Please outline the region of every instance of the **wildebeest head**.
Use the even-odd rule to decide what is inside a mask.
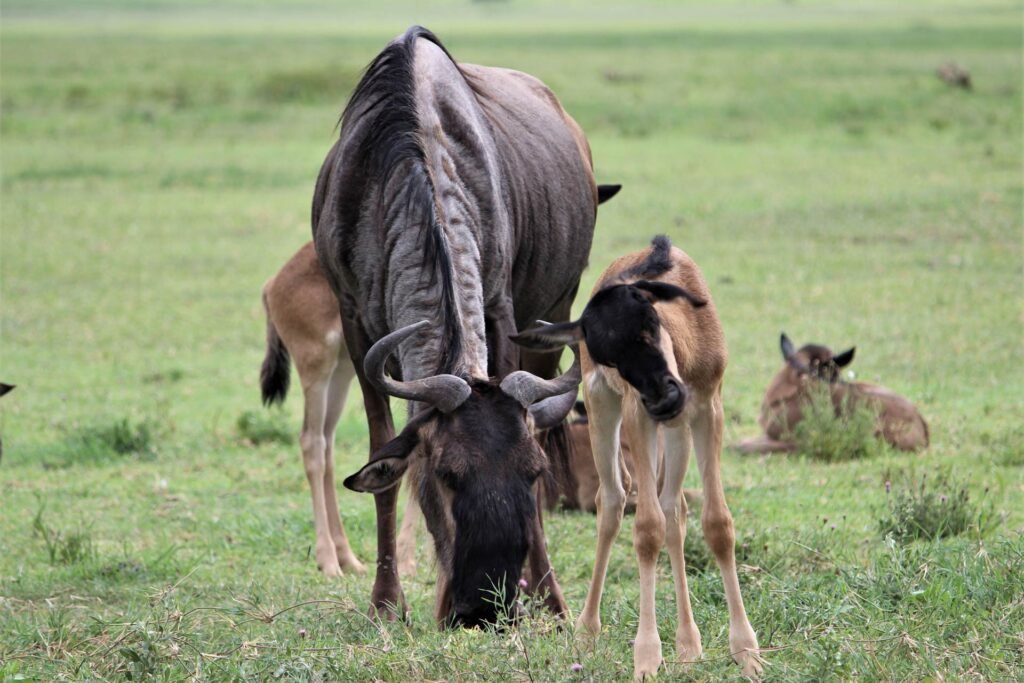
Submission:
[[[657,281],[640,280],[632,283],[614,284],[601,289],[591,298],[579,320],[528,330],[513,337],[514,342],[533,349],[554,349],[568,343],[584,340],[590,355],[596,363],[615,369],[640,394],[643,405],[652,419],[662,421],[674,418],[682,411],[685,404],[685,387],[669,368],[661,338],[663,333],[658,313],[654,306],[656,302],[684,298],[697,308],[704,306],[706,302],[675,285]]]
[[[831,383],[837,382],[840,377],[840,369],[846,366],[853,360],[855,352],[855,346],[835,356],[830,349],[822,345],[814,344],[806,344],[796,351],[793,344],[786,334],[782,333],[780,339],[780,346],[783,357],[788,365],[802,375],[807,375]]]
[[[531,431],[557,425],[571,409],[580,377],[579,358],[566,374],[547,381],[523,371],[512,373],[501,382],[442,375],[404,383],[384,376],[384,362],[400,341],[427,324],[419,323],[388,335],[372,348],[365,361],[366,374],[388,393],[429,405],[414,416],[398,436],[373,454],[369,463],[343,482],[351,490],[376,493],[397,485],[416,457],[414,486],[435,545],[441,574],[439,614],[448,625],[474,627],[497,622],[500,611],[511,610],[535,525],[536,504],[532,486],[547,465],[545,455]]]

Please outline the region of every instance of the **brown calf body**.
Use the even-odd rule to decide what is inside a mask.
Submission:
[[[748,620],[741,595],[734,552],[735,534],[732,517],[726,504],[720,470],[723,427],[722,383],[727,360],[725,338],[706,283],[694,260],[660,236],[649,249],[619,258],[603,273],[579,321],[530,329],[514,337],[518,344],[537,349],[555,349],[566,343],[580,342],[589,435],[599,482],[597,497],[598,539],[593,572],[585,604],[577,622],[577,631],[599,635],[601,628],[600,607],[612,545],[620,527],[627,496],[620,453],[620,426],[630,446],[637,489],[633,542],[639,568],[640,597],[637,607],[639,622],[634,643],[634,677],[640,681],[656,674],[663,660],[655,609],[656,566],[662,546],[666,546],[671,562],[677,616],[676,659],[693,661],[702,655],[701,637],[691,610],[683,550],[686,532],[687,502],[681,491],[692,447],[696,452],[705,498],[700,515],[704,537],[720,569],[729,616],[729,648],[747,678],[758,678],[762,669],[757,637]]]
[[[802,419],[813,388],[827,383],[837,415],[865,404],[877,412],[876,435],[897,449],[907,451],[920,451],[929,445],[928,426],[921,414],[912,402],[884,387],[864,382],[846,382],[839,379],[837,369],[833,367],[826,378],[818,376],[817,368],[827,368],[836,356],[826,347],[818,345],[806,345],[792,355],[770,383],[762,404],[759,420],[764,435],[740,442],[735,448],[742,453],[793,452],[797,447],[791,436],[793,429]]]

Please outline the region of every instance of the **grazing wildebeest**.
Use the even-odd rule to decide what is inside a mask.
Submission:
[[[675,587],[678,623],[675,641],[678,659],[695,660],[702,654],[701,638],[691,612],[683,553],[687,504],[680,490],[688,463],[691,439],[696,451],[705,495],[702,516],[703,533],[721,571],[729,613],[729,649],[745,675],[756,678],[761,670],[757,639],[747,617],[739,587],[734,551],[735,536],[720,477],[720,457],[723,431],[722,386],[727,354],[723,333],[706,283],[693,260],[662,236],[654,239],[652,248],[619,258],[603,273],[580,320],[522,332],[514,340],[531,348],[556,348],[565,343],[581,342],[584,394],[589,419],[589,430],[600,480],[598,500],[598,543],[591,585],[576,627],[598,634],[601,626],[599,609],[612,543],[620,527],[626,495],[618,463],[619,431],[622,424],[633,451],[638,494],[633,538],[640,571],[639,625],[634,647],[634,673],[637,678],[655,675],[663,659],[655,614],[656,563],[662,544],[667,542]],[[659,494],[656,475],[659,432],[664,441],[664,481]]]
[[[850,382],[842,380],[840,370],[854,360],[855,346],[835,356],[828,347],[810,343],[797,350],[784,332],[779,341],[785,364],[769,384],[758,420],[765,433],[760,437],[743,441],[734,447],[743,453],[793,452],[797,447],[791,432],[802,419],[813,388],[827,385],[837,416],[865,404],[877,412],[876,434],[898,450],[915,451],[927,448],[929,441],[928,427],[917,408],[908,400],[881,386],[862,382]]]
[[[391,617],[405,608],[396,568],[394,530],[397,483],[413,459],[414,487],[439,559],[436,615],[442,623],[474,625],[490,622],[512,603],[524,561],[529,557],[529,590],[543,592],[548,609],[564,614],[566,607],[546,553],[541,517],[532,488],[546,461],[531,431],[561,422],[575,398],[578,368],[549,381],[557,373],[558,353],[520,353],[508,336],[538,320],[565,321],[588,257],[599,196],[586,138],[549,89],[531,76],[511,70],[456,63],[433,33],[415,26],[389,44],[369,66],[342,115],[341,135],[321,167],[313,202],[314,244],[325,274],[340,303],[345,339],[360,383],[370,430],[371,462],[344,482],[350,489],[375,493],[378,555],[371,609]],[[409,423],[396,438],[387,396],[412,400]]]

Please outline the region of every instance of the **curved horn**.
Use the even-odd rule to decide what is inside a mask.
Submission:
[[[529,408],[539,401],[569,393],[576,396],[576,388],[581,379],[580,353],[577,345],[573,345],[574,362],[567,372],[551,380],[545,380],[527,371],[519,371],[511,373],[502,380],[500,387],[504,393],[514,398],[525,408]],[[565,414],[571,409],[573,402],[569,402]]]
[[[533,418],[536,429],[540,430],[549,429],[560,424],[573,408],[578,398],[577,392],[574,388],[566,393],[553,396],[535,403],[529,407],[529,413]]]
[[[469,397],[471,390],[467,382],[461,378],[450,374],[442,374],[411,381],[396,381],[385,375],[385,361],[397,348],[400,343],[413,334],[430,325],[429,321],[424,320],[399,329],[387,335],[376,342],[365,356],[363,367],[365,374],[378,390],[388,395],[427,403],[446,413],[453,411]]]

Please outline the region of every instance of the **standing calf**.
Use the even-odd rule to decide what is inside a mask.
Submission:
[[[289,362],[293,358],[302,384],[304,396],[304,418],[300,442],[312,496],[317,563],[324,576],[340,576],[343,570],[361,574],[366,570],[350,548],[339,514],[335,490],[333,448],[335,427],[343,409],[349,386],[355,374],[342,333],[342,324],[337,301],[321,269],[313,245],[309,241],[263,287],[263,303],[267,318],[267,348],[261,371],[261,388],[264,404],[282,403],[290,385]],[[414,496],[409,495],[398,541],[398,563],[403,576],[415,571],[415,534],[419,511]]]
[[[267,347],[260,378],[263,401],[267,405],[284,401],[289,385],[289,356],[294,360],[304,393],[304,417],[300,440],[305,468],[312,495],[317,564],[325,576],[339,576],[343,570],[362,574],[366,569],[351,550],[339,516],[334,480],[334,432],[355,372],[344,342],[338,303],[321,270],[311,241],[302,247],[263,287],[263,302],[267,318]]]
[[[742,453],[791,452],[798,449],[791,432],[802,419],[813,388],[818,382],[827,385],[837,416],[864,404],[877,412],[876,434],[895,448],[907,451],[916,451],[928,447],[929,437],[927,424],[912,402],[881,386],[862,382],[845,382],[840,377],[840,370],[853,360],[855,347],[837,355],[823,345],[807,344],[797,350],[784,332],[779,340],[785,364],[769,385],[761,409],[759,423],[765,433],[760,437],[741,442],[734,447]]]
[[[585,401],[590,419],[589,430],[600,481],[598,500],[598,543],[591,585],[576,627],[597,634],[601,627],[599,609],[612,543],[620,527],[626,496],[619,465],[619,432],[621,424],[633,450],[638,493],[634,540],[640,573],[639,624],[634,649],[634,673],[637,678],[655,675],[663,659],[655,614],[656,561],[662,545],[667,542],[675,586],[678,623],[675,640],[678,658],[696,660],[702,653],[701,638],[690,607],[683,551],[687,505],[680,488],[688,465],[691,440],[696,451],[705,495],[702,517],[704,535],[721,571],[729,613],[729,649],[746,676],[757,677],[761,670],[757,639],[744,610],[735,563],[733,522],[724,497],[719,464],[723,431],[722,384],[727,358],[724,336],[706,284],[694,261],[662,236],[654,239],[653,248],[619,258],[604,272],[580,320],[526,331],[513,339],[529,348],[550,349],[580,341]],[[664,482],[659,492],[657,481],[657,446],[659,431],[664,439]]]

